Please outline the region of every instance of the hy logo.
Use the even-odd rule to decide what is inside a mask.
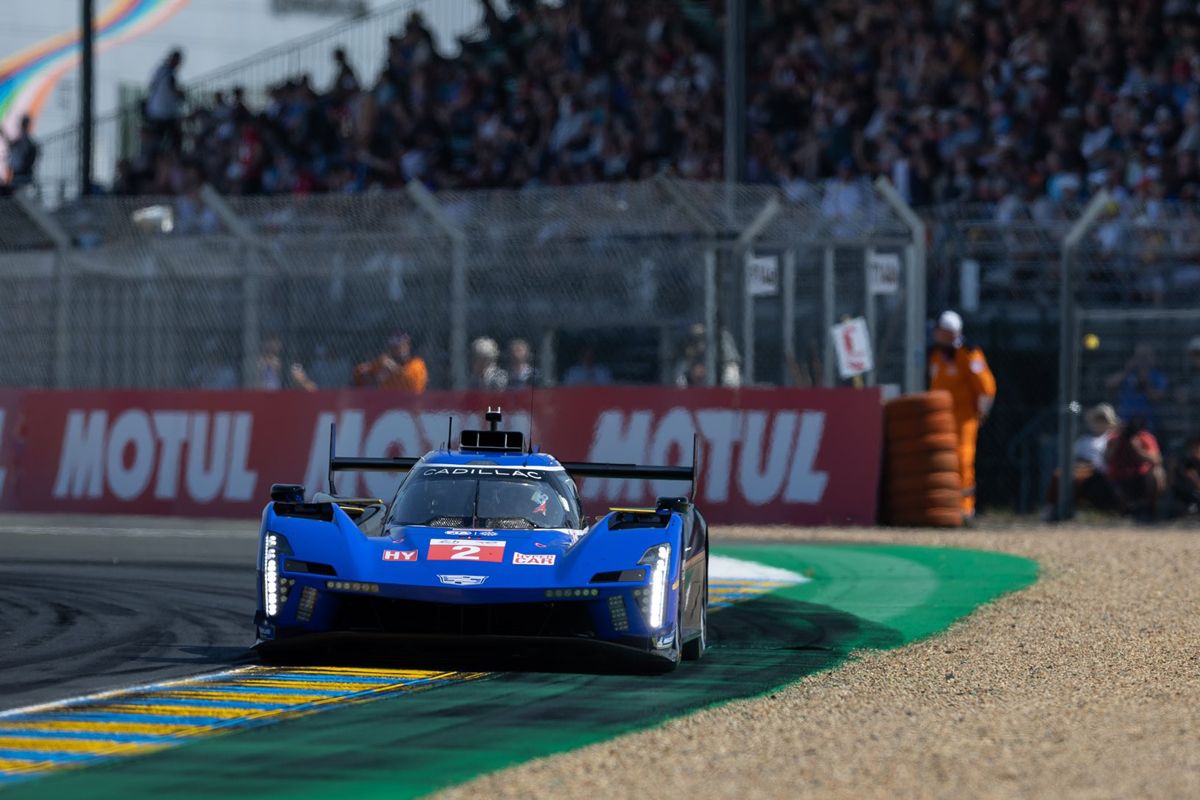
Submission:
[[[438,577],[442,584],[458,586],[469,586],[480,585],[486,580],[487,576],[469,575],[443,575],[439,574]]]

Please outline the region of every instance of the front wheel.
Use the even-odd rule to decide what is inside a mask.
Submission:
[[[682,656],[685,660],[694,661],[701,659],[707,648],[707,625],[708,603],[708,588],[706,579],[703,595],[701,601],[700,626],[699,635],[683,644]]]

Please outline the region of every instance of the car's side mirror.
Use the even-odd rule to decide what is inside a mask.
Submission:
[[[304,501],[305,488],[303,485],[295,484],[276,483],[271,485],[270,496],[272,501],[281,502],[288,502],[299,503]]]

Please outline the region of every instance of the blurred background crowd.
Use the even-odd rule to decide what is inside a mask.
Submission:
[[[862,199],[853,178],[884,173],[915,206],[957,200],[1071,202],[1103,186],[1118,196],[1158,201],[1194,200],[1200,191],[1200,15],[1186,2],[959,0],[762,0],[751,16],[749,86],[749,179],[779,184],[794,200],[809,198],[822,182],[838,190],[822,194],[829,213],[852,213]],[[722,168],[720,50],[721,2],[567,0],[559,6],[519,0],[505,14],[485,0],[482,28],[452,56],[442,55],[419,12],[388,40],[388,60],[370,74],[357,74],[342,50],[335,51],[336,79],[318,87],[303,73],[270,88],[265,107],[250,106],[241,89],[188,99],[181,88],[182,51],[169,54],[150,82],[140,153],[120,164],[113,192],[178,194],[195,181],[209,181],[224,193],[354,192],[419,180],[433,187],[515,187],[643,178],[665,169],[687,178],[718,179]]]

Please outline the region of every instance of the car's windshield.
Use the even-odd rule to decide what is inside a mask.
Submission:
[[[580,528],[580,519],[572,484],[564,472],[470,465],[461,467],[419,466],[400,487],[389,521],[394,525],[427,525],[441,527],[463,526],[501,528]]]

